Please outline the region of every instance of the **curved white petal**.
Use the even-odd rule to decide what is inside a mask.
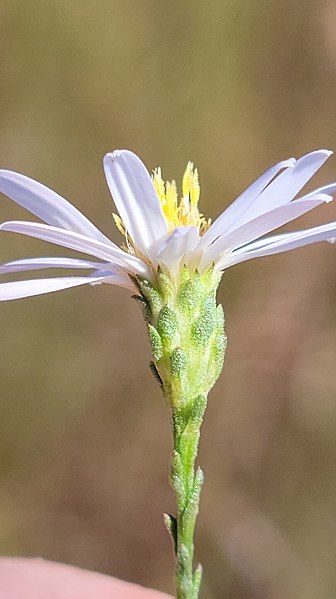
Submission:
[[[201,260],[200,269],[202,270],[212,263],[217,261],[222,253],[230,251],[258,238],[283,225],[295,219],[323,203],[332,200],[331,196],[324,194],[319,194],[314,197],[311,197],[304,200],[299,200],[276,208],[268,212],[257,217],[251,221],[244,224],[226,235],[221,236],[209,247],[204,252]]]
[[[302,157],[297,161],[291,159],[279,163],[267,171],[218,217],[202,238],[200,247],[205,248],[221,235],[229,233],[249,221],[279,206],[289,203],[329,157],[333,153],[328,150],[317,150]],[[335,193],[335,186],[331,185],[318,189],[306,195],[302,199],[322,192]],[[282,168],[286,169],[277,177],[275,176]]]
[[[16,272],[20,272],[36,270],[47,268],[88,269],[92,269],[96,270],[109,268],[109,263],[95,262],[78,259],[57,257],[43,257],[39,258],[33,258],[21,259],[13,261],[0,265],[0,275]],[[115,266],[111,268],[115,268]]]
[[[276,207],[288,204],[299,192],[304,186],[321,167],[330,156],[332,152],[328,150],[318,150],[305,155],[298,160],[292,169],[288,169],[282,173],[268,185],[268,186],[259,196],[250,209],[244,216],[244,223],[261,215]],[[321,190],[316,190],[307,196],[315,195]]]
[[[133,293],[138,295],[139,291],[128,274],[122,271],[112,272],[99,270],[94,273],[94,276],[104,276],[103,281],[101,283],[113,285],[125,288],[129,290]],[[100,282],[96,283],[100,285]]]
[[[16,282],[2,283],[0,285],[0,301],[8,301],[57,291],[77,286],[88,284],[96,284],[104,281],[105,276],[93,277],[86,276],[88,277],[64,277],[23,281]]]
[[[134,153],[126,150],[120,150],[107,154],[104,158],[104,169],[108,185],[121,218],[128,232],[136,246],[143,254],[149,256],[151,246],[167,233],[167,226],[160,202],[150,176],[144,164]]]
[[[269,237],[259,241],[259,247],[256,247],[256,243],[250,244],[234,252],[229,256],[220,261],[217,266],[220,270],[247,260],[264,256],[280,253],[308,245],[314,243],[322,241],[332,241],[336,234],[336,222],[325,224],[306,230]]]
[[[132,273],[150,277],[150,273],[148,267],[139,259],[124,252],[111,242],[109,245],[102,242],[77,233],[42,224],[22,221],[10,221],[0,225],[0,230],[23,234],[29,236],[56,244],[61,246],[88,254],[102,259],[124,268]]]
[[[281,170],[286,169],[292,169],[297,161],[293,158],[277,163],[266,171],[243,192],[213,223],[203,236],[200,243],[200,247],[204,248],[211,244],[217,237],[225,232],[229,232],[235,224],[238,226],[244,215],[251,207],[260,194]]]
[[[315,195],[318,194],[324,193],[330,195],[330,196],[334,196],[336,192],[336,182],[331,183],[318,188],[304,195],[297,199],[303,200],[301,199],[306,199]]]
[[[0,170],[0,192],[6,195],[18,204],[40,218],[48,224],[54,226],[71,230],[105,242],[109,242],[108,238],[102,233],[80,212],[71,204],[59,195],[42,184],[23,175],[15,172],[4,170]]]
[[[199,241],[199,234],[197,228],[192,226],[182,226],[174,229],[168,239],[164,242],[163,246],[158,255],[158,259],[166,265],[169,270],[175,272],[179,269],[182,258],[187,254],[195,249]]]

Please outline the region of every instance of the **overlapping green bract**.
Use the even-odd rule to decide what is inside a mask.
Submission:
[[[224,332],[224,314],[221,306],[216,304],[216,291],[221,277],[211,269],[204,274],[192,273],[185,267],[182,272],[178,286],[163,270],[157,273],[157,283],[155,287],[146,281],[137,280],[144,304],[155,367],[161,379],[165,396],[174,407],[187,407],[200,395],[207,395],[220,373],[222,368],[226,343]]]

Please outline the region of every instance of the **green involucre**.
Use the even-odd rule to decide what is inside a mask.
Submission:
[[[199,395],[206,396],[220,374],[223,363],[226,341],[224,330],[224,315],[221,306],[216,306],[216,291],[221,277],[211,269],[203,275],[189,272],[185,267],[182,272],[179,284],[169,278],[168,274],[159,269],[155,286],[146,281],[138,279],[138,284],[145,307],[145,313],[149,323],[148,327],[155,366],[162,380],[166,396],[173,406],[187,406]]]

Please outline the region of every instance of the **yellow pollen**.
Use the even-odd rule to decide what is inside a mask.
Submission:
[[[126,236],[126,230],[123,222],[119,215],[112,213],[113,218],[116,226],[123,236]]]
[[[179,202],[177,188],[175,181],[164,183],[161,174],[161,169],[157,167],[152,176],[152,180],[162,207],[168,226],[170,232],[178,226],[194,226],[198,228],[201,235],[209,228],[211,221],[205,219],[198,209],[198,203],[200,195],[200,188],[197,169],[194,169],[192,162],[189,162],[185,171],[182,182],[182,196]]]
[[[125,243],[127,244],[123,247],[128,253],[133,254],[135,253],[132,239],[131,239],[121,218],[117,214],[113,213],[112,214],[116,227],[125,238]]]
[[[156,169],[155,170],[152,177],[155,188],[158,196],[161,202],[164,202],[165,200],[166,195],[165,190],[165,184],[161,176],[161,169],[160,167]]]
[[[200,194],[200,188],[197,169],[194,169],[192,162],[189,162],[185,171],[182,181],[182,195],[179,200],[179,196],[176,183],[173,179],[171,182],[163,180],[160,167],[154,170],[152,176],[152,180],[166,220],[169,232],[172,232],[176,227],[185,226],[192,226],[196,227],[201,235],[210,227],[211,219],[206,220],[203,215],[199,212],[198,205]],[[128,252],[132,253],[136,252],[132,239],[131,239],[121,218],[117,215],[113,213],[113,218],[118,229],[125,238]]]

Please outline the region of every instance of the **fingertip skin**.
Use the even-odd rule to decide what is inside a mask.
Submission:
[[[124,599],[172,599],[168,595],[111,577],[60,563],[51,562],[38,558],[16,558],[2,557],[0,561],[0,599]]]

